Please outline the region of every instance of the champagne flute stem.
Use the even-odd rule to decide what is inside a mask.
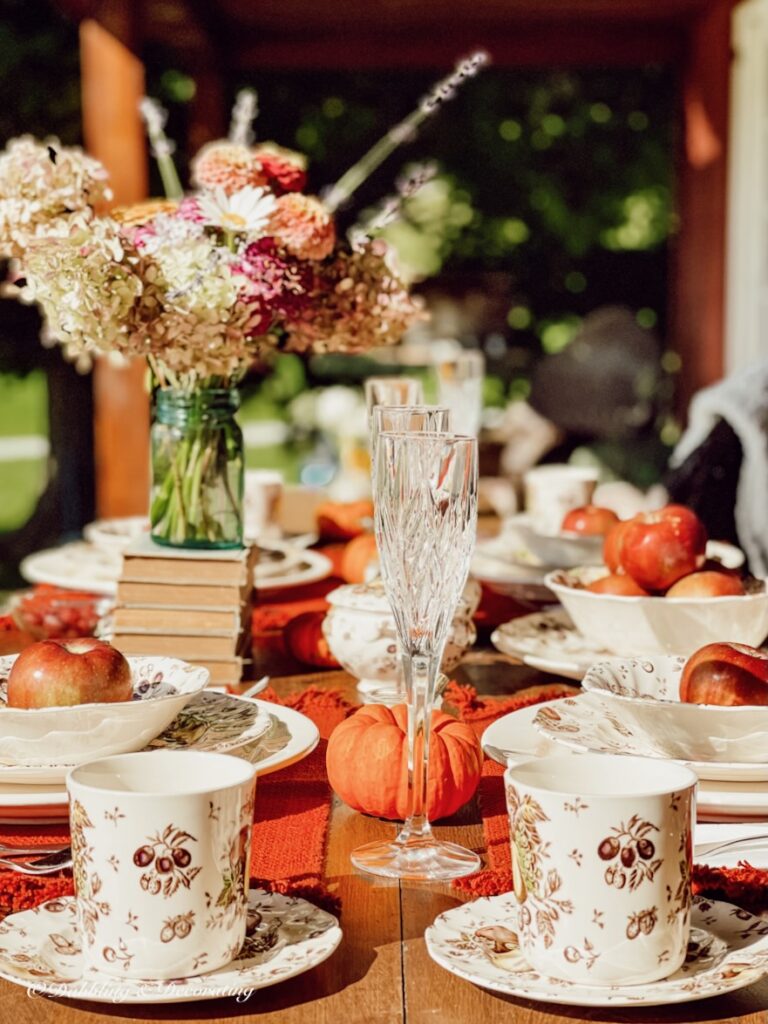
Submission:
[[[404,672],[408,697],[408,817],[398,838],[402,841],[430,837],[431,829],[428,819],[428,771],[432,700],[435,688],[438,659],[420,654],[406,654],[403,658]]]

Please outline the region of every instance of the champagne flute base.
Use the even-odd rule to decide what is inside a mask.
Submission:
[[[479,856],[472,851],[456,844],[440,842],[432,837],[421,840],[411,838],[406,841],[379,841],[359,847],[351,853],[351,859],[354,866],[367,873],[392,878],[421,881],[442,881],[465,876],[480,870],[481,862]]]

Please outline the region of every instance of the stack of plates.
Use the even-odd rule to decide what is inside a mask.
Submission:
[[[150,742],[146,749],[182,749],[227,753],[243,758],[256,765],[258,775],[265,775],[302,759],[314,750],[319,740],[318,729],[311,720],[297,711],[267,702],[243,698],[205,689],[189,702],[159,736]],[[64,783],[70,764],[39,765],[17,763],[0,765],[0,823],[23,821],[30,824],[65,820],[68,815],[67,793]]]

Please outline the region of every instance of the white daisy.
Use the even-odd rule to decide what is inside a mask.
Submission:
[[[228,196],[220,186],[213,191],[203,193],[198,196],[199,207],[206,224],[234,233],[262,234],[276,205],[275,197],[264,188],[248,186]]]

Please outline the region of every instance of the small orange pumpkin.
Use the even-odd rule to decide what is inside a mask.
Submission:
[[[367,500],[346,503],[329,501],[324,502],[317,506],[315,513],[318,531],[321,537],[328,540],[348,540],[356,537],[369,530],[374,513],[372,501]]]
[[[286,650],[300,661],[316,667],[331,668],[340,668],[339,664],[332,654],[322,631],[322,624],[326,614],[324,611],[309,611],[301,614],[290,620],[285,627],[283,637]]]
[[[372,534],[366,533],[349,541],[344,550],[340,562],[340,572],[343,579],[350,584],[364,583],[366,579],[366,572],[372,562],[378,562],[378,551],[375,538]]]
[[[339,797],[354,810],[390,820],[403,820],[407,814],[407,720],[408,710],[405,704],[392,707],[380,705],[365,705],[336,727],[329,740],[326,756],[326,766],[330,784]],[[428,786],[428,818],[432,821],[451,815],[472,798],[480,779],[483,756],[479,740],[471,727],[440,711],[433,711],[432,716]]]

